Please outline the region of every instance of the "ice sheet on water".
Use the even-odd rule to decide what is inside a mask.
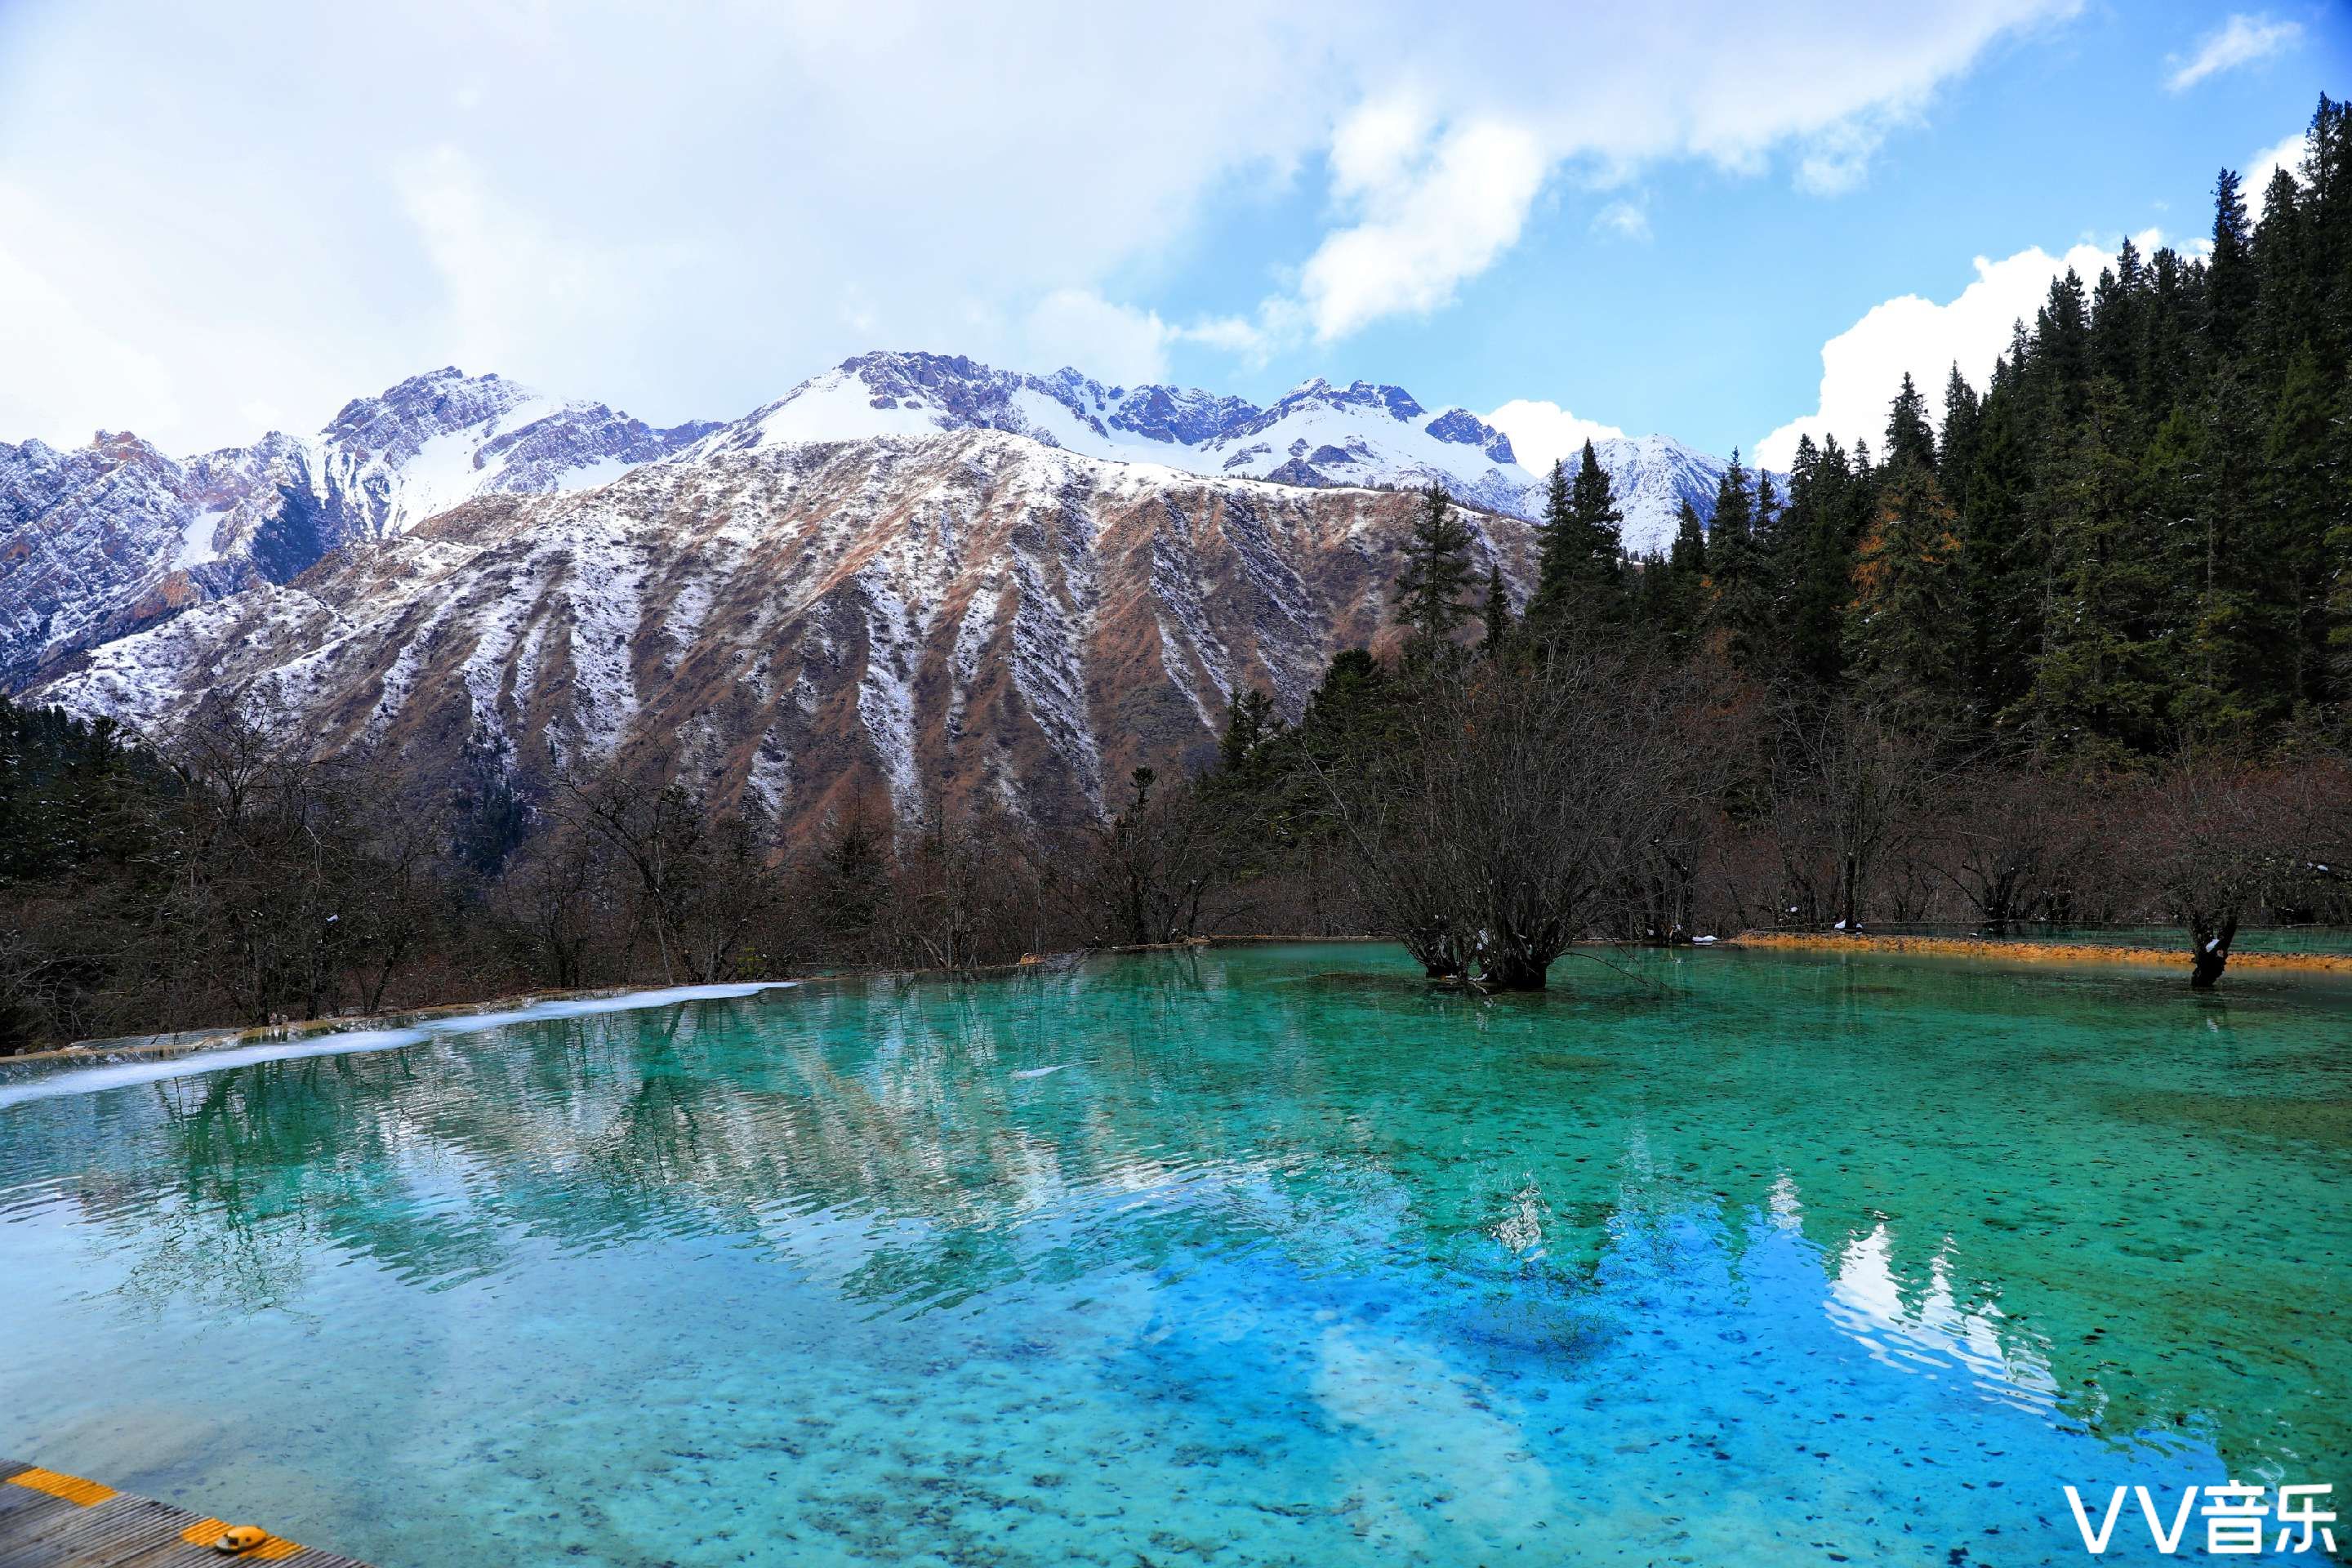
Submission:
[[[377,1051],[424,1043],[429,1037],[420,1028],[358,1031],[210,1051],[157,1060],[128,1062],[69,1070],[0,1087],[0,1109],[26,1101],[86,1093],[213,1072],[274,1060]]]
[[[799,982],[786,981],[684,986],[629,993],[614,996],[553,1000],[507,1011],[433,1020],[419,1026],[430,1034],[464,1034],[521,1023],[651,1007],[691,1001],[740,998],[769,990],[794,987]]]
[[[185,1056],[70,1069],[15,1083],[0,1083],[0,1110],[18,1103],[211,1073],[259,1063],[402,1048],[425,1043],[437,1037],[470,1034],[514,1024],[665,1005],[684,1002],[736,998],[798,984],[789,981],[673,987],[604,997],[554,1000],[509,1010],[433,1019],[414,1026],[354,1031],[200,1052]]]

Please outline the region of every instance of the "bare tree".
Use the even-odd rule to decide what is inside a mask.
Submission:
[[[632,873],[638,922],[654,936],[664,981],[675,981],[681,972],[698,983],[727,976],[742,938],[782,891],[761,864],[751,830],[738,818],[714,814],[706,803],[677,784],[666,784],[614,772],[590,777],[574,771],[561,777],[550,811],[557,819],[600,838]]]
[[[1475,975],[1481,987],[1502,990],[1542,989],[1551,963],[1574,941],[1624,918],[1643,859],[1704,794],[1691,769],[1693,752],[1672,691],[1640,677],[1622,658],[1589,649],[1539,651],[1523,667],[1494,658],[1433,666],[1404,717],[1402,743],[1351,777],[1324,775],[1330,808],[1350,847],[1372,915],[1437,977]]]
[[[614,902],[604,839],[564,826],[544,836],[511,861],[495,890],[491,906],[509,943],[537,978],[558,988],[572,989],[587,984],[594,943],[613,924]]]
[[[1099,940],[1135,945],[1188,940],[1234,912],[1229,907],[1210,915],[1211,901],[1227,892],[1237,858],[1235,845],[1191,783],[1161,785],[1153,769],[1139,766],[1131,773],[1129,797],[1108,821],[1082,831],[1071,878],[1089,925]]]
[[[2092,801],[2107,791],[2096,778],[2054,774],[2036,766],[1986,763],[1948,778],[1933,803],[1931,832],[1926,836],[1925,859],[1936,875],[1958,893],[1990,935],[2005,935],[2014,922],[2063,918],[2074,907],[2075,883],[2089,859],[2099,819]]]
[[[1856,701],[1817,710],[1787,703],[1780,711],[1771,768],[1770,823],[1794,908],[1802,923],[1817,924],[1833,911],[1842,929],[1859,929],[1874,875],[1899,836],[1918,826],[1927,793],[1938,774],[1926,742],[1896,727],[1876,706]]]
[[[2352,784],[2340,762],[2331,759],[2300,767],[2253,767],[2189,758],[2145,785],[2140,821],[2163,910],[2186,926],[2190,939],[2191,987],[2210,990],[2220,981],[2243,919],[2263,907],[2295,907],[2313,896],[2314,889],[2336,887],[2352,820]]]

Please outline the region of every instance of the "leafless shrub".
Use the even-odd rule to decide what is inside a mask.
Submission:
[[[1323,774],[1326,795],[1381,929],[1402,941],[1433,976],[1470,975],[1491,989],[1540,989],[1552,962],[1577,938],[1625,922],[1646,862],[1703,795],[1684,717],[1669,690],[1643,679],[1622,658],[1584,648],[1533,654],[1523,667],[1490,659],[1442,661],[1429,669],[1403,716],[1402,742],[1350,775]]]

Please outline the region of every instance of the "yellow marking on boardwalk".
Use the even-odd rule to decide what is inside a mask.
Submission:
[[[92,1507],[118,1495],[115,1489],[86,1479],[37,1467],[9,1478],[8,1483],[47,1494],[80,1507]]]
[[[253,1525],[235,1524],[59,1472],[0,1459],[0,1479],[25,1489],[12,1504],[0,1498],[0,1563],[9,1568],[205,1568],[205,1564],[245,1562],[283,1563],[286,1568],[367,1568],[354,1560],[310,1548]]]

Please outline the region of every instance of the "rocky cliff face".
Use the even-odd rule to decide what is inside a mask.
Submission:
[[[0,688],[19,683],[81,651],[259,582],[285,583],[334,550],[397,533],[475,495],[541,493],[593,484],[693,443],[715,427],[704,423],[659,431],[596,404],[553,402],[496,375],[470,377],[447,368],[351,403],[316,437],[268,434],[252,446],[175,459],[132,435],[102,433],[88,447],[63,454],[38,441],[0,447]]]
[[[855,801],[887,802],[905,820],[984,799],[1047,823],[1094,816],[1135,764],[1178,768],[1206,759],[1231,691],[1261,686],[1295,715],[1334,651],[1377,637],[1417,497],[1397,492],[1285,485],[1099,459],[992,429],[709,451],[691,461],[652,462],[586,492],[487,496],[323,561],[290,584],[266,581],[100,649],[33,695],[155,728],[218,689],[327,749],[373,744],[435,788],[471,787],[486,771],[526,788],[572,760],[620,757],[802,827]],[[1475,516],[1476,551],[1522,586],[1532,572],[1530,529],[1515,517]]]

